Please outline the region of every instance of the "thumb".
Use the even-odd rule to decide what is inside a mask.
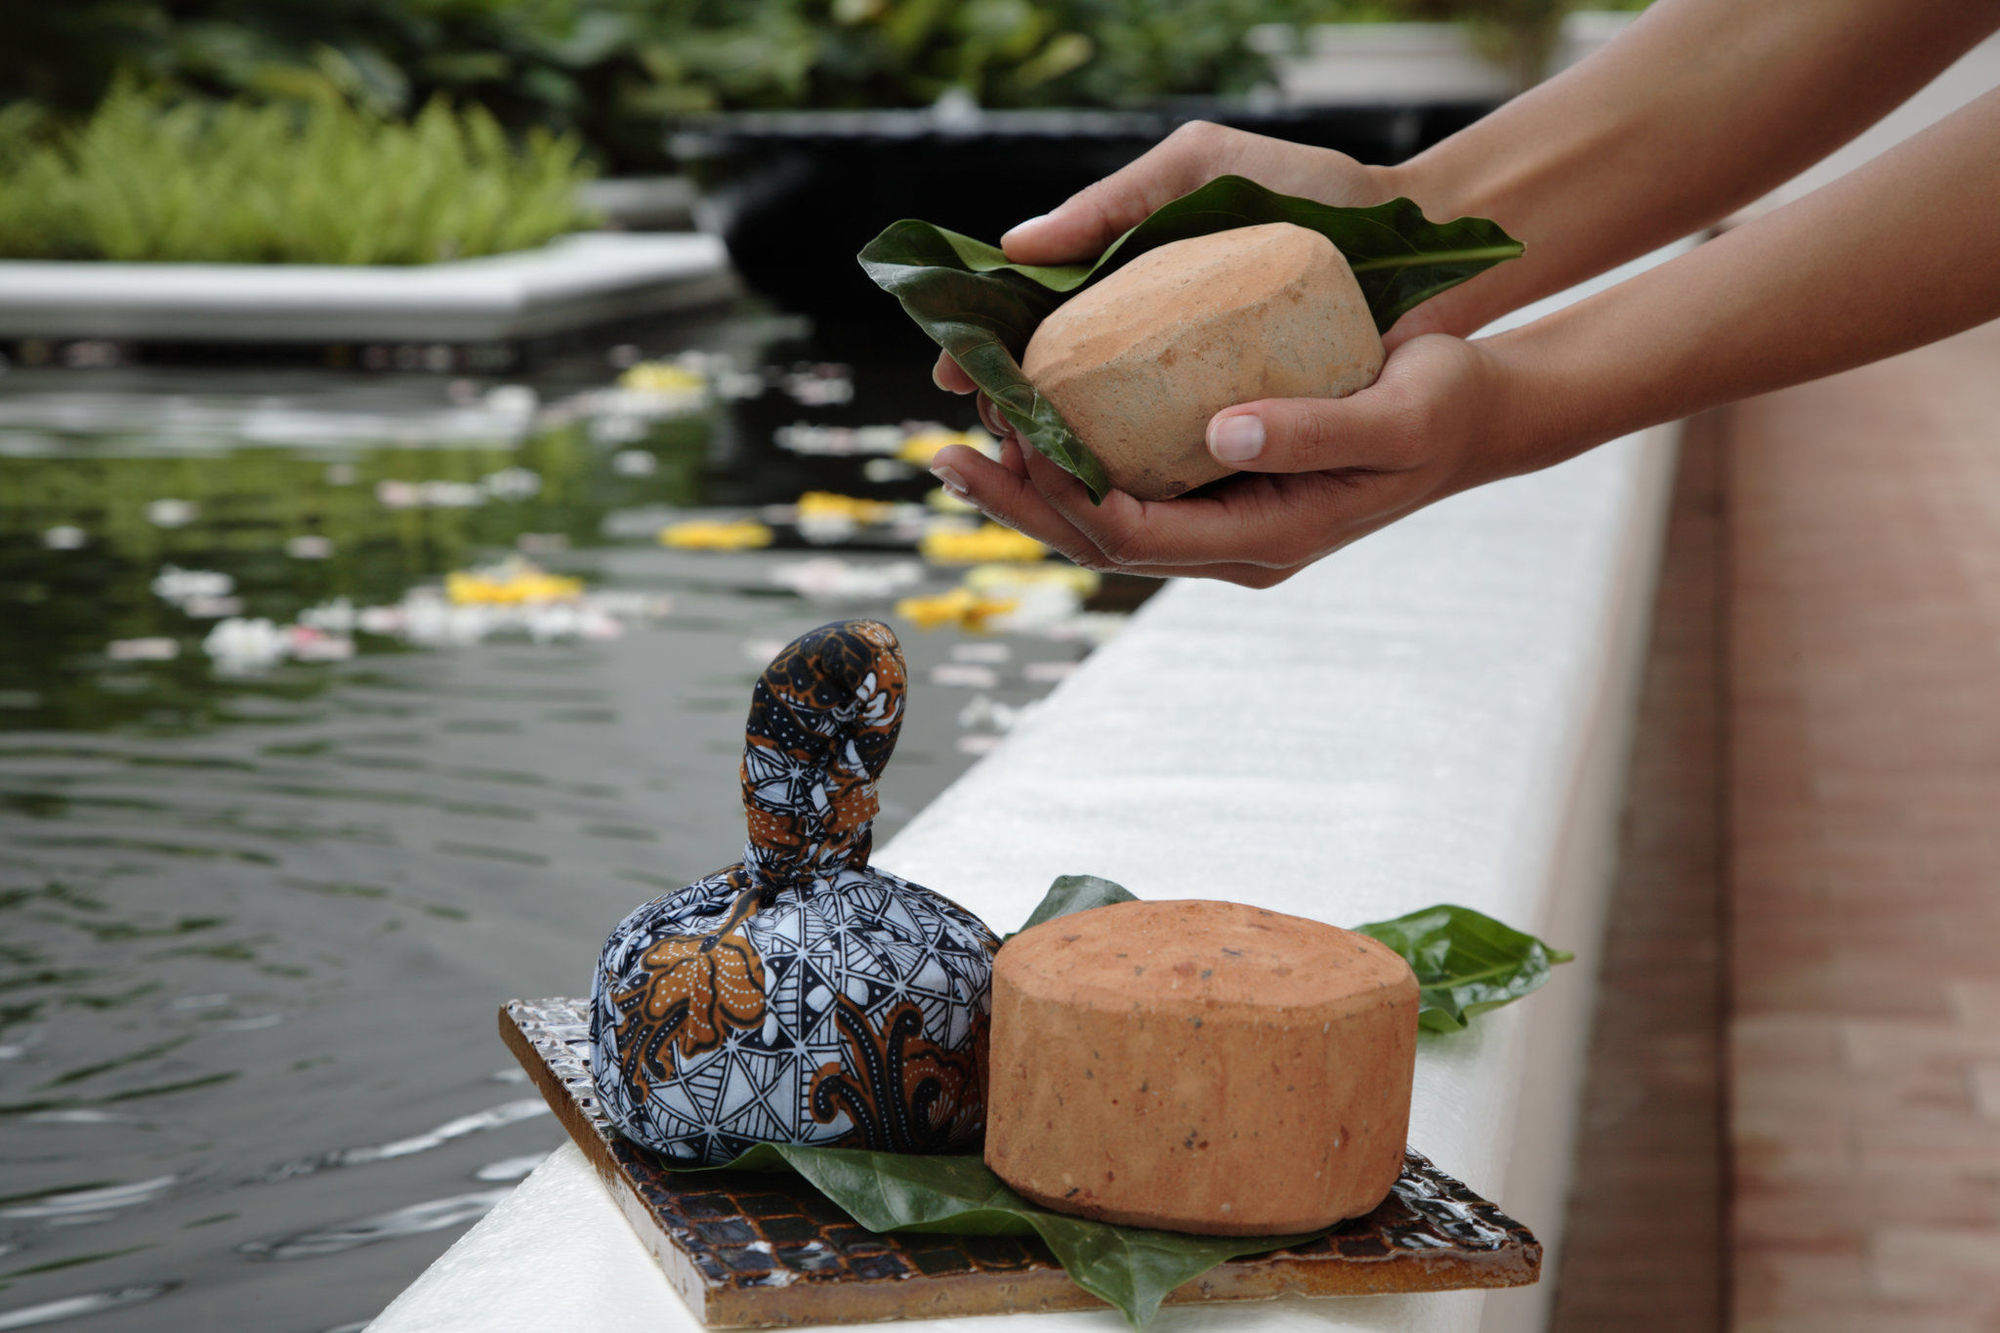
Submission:
[[[1362,394],[1340,399],[1268,399],[1224,409],[1209,422],[1206,443],[1216,461],[1238,471],[1285,473],[1385,467],[1408,455],[1407,430],[1395,414],[1378,411]]]
[[[1392,471],[1417,466],[1450,441],[1433,437],[1453,433],[1452,424],[1466,419],[1479,401],[1477,355],[1463,340],[1432,334],[1411,340],[1392,354],[1375,383],[1344,398],[1267,399],[1224,408],[1209,421],[1205,440],[1213,458],[1235,470],[1277,473],[1354,469]]]

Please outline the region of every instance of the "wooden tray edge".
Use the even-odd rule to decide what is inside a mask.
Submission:
[[[1059,1267],[1024,1274],[1010,1282],[987,1274],[909,1277],[843,1286],[838,1309],[826,1309],[828,1289],[809,1283],[744,1291],[711,1283],[655,1224],[650,1209],[611,1155],[608,1145],[514,1019],[513,1005],[531,1002],[511,1000],[499,1005],[499,1035],[603,1182],[627,1222],[696,1316],[709,1328],[787,1327],[803,1324],[846,1324],[993,1314],[995,1288],[1007,1299],[1008,1312],[1026,1313],[1106,1308],[1107,1303],[1074,1285]],[[1294,1295],[1310,1298],[1431,1292],[1452,1289],[1490,1289],[1531,1285],[1539,1280],[1543,1247],[1537,1242],[1495,1253],[1491,1261],[1471,1261],[1461,1254],[1442,1252],[1430,1259],[1350,1260],[1337,1264],[1267,1259],[1229,1261],[1168,1293],[1165,1304],[1258,1301]]]

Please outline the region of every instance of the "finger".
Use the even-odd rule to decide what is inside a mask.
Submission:
[[[1125,571],[1050,506],[1023,469],[1017,471],[1009,462],[1020,463],[1032,452],[1011,441],[998,465],[972,449],[950,445],[934,458],[930,469],[952,493],[974,505],[989,518],[1036,539],[1079,566],[1105,572],[1130,572],[1149,577],[1210,577],[1264,588],[1296,572],[1238,563],[1226,563],[1181,567],[1162,566]]]
[[[1135,573],[1227,565],[1291,572],[1422,504],[1417,484],[1401,473],[1337,472],[1276,476],[1244,474],[1206,494],[1148,503],[1114,491],[1098,506],[1091,506],[1087,491],[1052,464],[1029,457],[1030,472],[1052,509],[1116,565]]]
[[[978,397],[976,406],[979,419],[988,432],[998,439],[1004,441],[1013,436],[1014,428],[997,406],[989,397],[982,393]]]
[[[940,389],[957,394],[966,394],[974,391],[977,386],[948,353],[940,352],[933,371],[933,381]]]
[[[1093,503],[1089,491],[1077,478],[1030,450],[1024,457],[1033,486],[1057,517],[1085,538],[1112,566],[1141,574],[1158,574],[1220,564],[1255,565],[1266,569],[1285,563],[1274,556],[1259,560],[1253,530],[1247,534],[1218,509],[1218,501],[1207,496],[1162,502],[1145,502],[1119,490],[1108,491],[1101,503]],[[1210,525],[1228,531],[1198,540]]]
[[[1028,475],[1023,454],[1023,447],[1018,437],[1011,435],[1002,440],[1000,458],[1001,464],[1017,476],[1026,479]]]
[[[978,508],[984,515],[1038,540],[1081,566],[1102,568],[1103,554],[1051,508],[1024,474],[1018,473],[968,447],[955,445],[937,451],[929,468],[948,492]]]
[[[1022,222],[1002,236],[1002,249],[1016,263],[1055,264],[1094,260],[1115,239],[1162,205],[1225,172],[1238,132],[1205,122],[1192,122],[1181,127],[1131,163],[1076,194],[1049,213]]]

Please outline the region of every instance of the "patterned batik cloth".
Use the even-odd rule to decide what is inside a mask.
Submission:
[[[964,1150],[978,1143],[984,1128],[983,1074],[995,935],[981,920],[934,892],[868,866],[876,782],[893,750],[902,719],[906,669],[893,631],[879,622],[856,620],[827,625],[794,641],[770,664],[754,688],[741,775],[749,835],[743,861],[636,909],[609,936],[592,983],[592,1070],[605,1110],[626,1136],[679,1164],[718,1165],[763,1140],[909,1152]]]

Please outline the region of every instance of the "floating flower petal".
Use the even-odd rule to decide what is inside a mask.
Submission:
[[[659,539],[662,544],[677,549],[730,551],[762,548],[771,544],[774,534],[770,527],[754,520],[745,519],[730,521],[696,520],[669,525],[660,531]]]

